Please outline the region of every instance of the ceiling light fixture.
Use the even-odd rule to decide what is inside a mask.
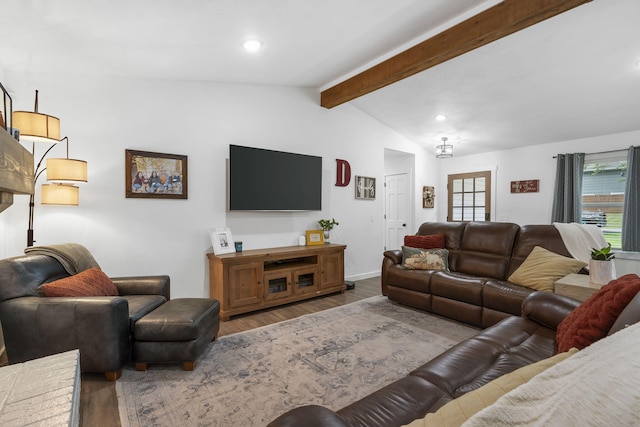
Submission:
[[[257,52],[262,46],[262,42],[258,40],[254,39],[244,41],[243,45],[244,49],[248,51],[249,52]]]
[[[450,144],[446,143],[448,139],[447,137],[442,137],[442,144],[436,146],[436,157],[439,158],[446,158],[453,157],[453,146]]]
[[[446,115],[442,114],[439,114],[435,116],[435,120],[440,122],[445,120],[447,119]]]

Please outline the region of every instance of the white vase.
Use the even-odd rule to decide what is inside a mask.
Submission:
[[[324,230],[323,233],[324,241],[325,243],[329,243],[330,235],[330,231],[328,230]]]
[[[616,278],[615,265],[613,261],[603,261],[590,259],[589,262],[589,272],[590,282],[603,285],[608,283],[612,280]]]

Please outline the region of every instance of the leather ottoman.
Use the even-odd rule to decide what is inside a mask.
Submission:
[[[136,370],[146,370],[148,363],[183,363],[183,370],[193,370],[197,359],[216,336],[220,325],[219,315],[220,305],[218,300],[205,298],[183,298],[168,301],[137,321],[134,327],[134,343],[133,352]]]

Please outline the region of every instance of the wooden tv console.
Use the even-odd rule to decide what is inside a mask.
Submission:
[[[248,250],[243,252],[217,255],[208,252],[209,269],[210,297],[220,301],[220,319],[226,321],[232,316],[331,293],[345,291],[344,274],[344,255],[345,245],[333,244],[296,246]]]

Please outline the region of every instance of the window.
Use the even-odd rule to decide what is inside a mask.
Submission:
[[[454,222],[471,221],[490,221],[490,179],[491,175],[490,171],[482,171],[482,172],[448,175],[448,221]]]
[[[586,154],[583,172],[582,199],[582,224],[594,224],[601,228],[607,241],[616,249],[621,249],[622,218],[625,193],[627,164],[626,159],[626,150],[600,154]]]

